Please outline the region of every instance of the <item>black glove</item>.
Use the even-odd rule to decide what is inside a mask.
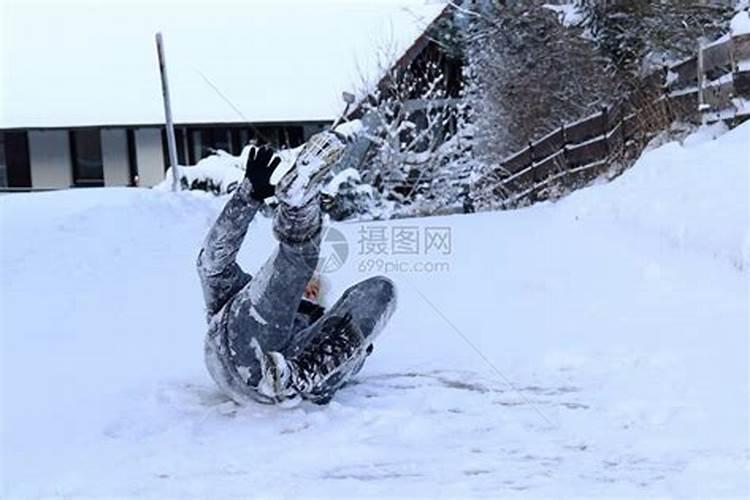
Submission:
[[[250,181],[252,188],[250,195],[255,200],[262,201],[269,197],[273,196],[275,189],[270,183],[270,179],[274,171],[281,162],[280,158],[274,156],[274,151],[269,147],[263,146],[259,148],[255,147],[250,148],[246,165],[245,177]]]

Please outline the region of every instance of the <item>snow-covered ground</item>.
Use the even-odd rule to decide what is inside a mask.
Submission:
[[[262,406],[236,407],[217,391],[202,365],[204,317],[194,262],[201,240],[225,200],[194,192],[177,194],[137,189],[95,189],[0,197],[1,236],[2,438],[2,495],[6,497],[83,496],[221,497],[226,496],[488,496],[597,495],[747,496],[750,452],[748,448],[748,151],[750,123],[712,140],[704,134],[650,151],[635,167],[611,183],[582,190],[559,202],[515,211],[378,223],[337,225],[350,242],[345,267],[328,275],[332,297],[379,265],[402,265],[402,272],[391,273],[399,288],[400,306],[356,383],[341,391],[328,407],[304,405],[289,409]],[[405,226],[424,236],[449,228],[452,246],[446,255],[421,246],[417,257],[370,255],[362,238]],[[249,271],[258,266],[272,245],[268,219],[253,225],[240,261]]]

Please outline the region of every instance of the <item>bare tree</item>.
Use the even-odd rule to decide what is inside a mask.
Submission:
[[[460,196],[468,190],[463,185],[468,183],[465,165],[458,160],[464,156],[458,152],[469,145],[463,132],[465,125],[465,107],[461,99],[460,85],[456,83],[455,66],[448,59],[456,55],[447,53],[438,43],[431,42],[418,58],[406,66],[382,56],[381,78],[375,88],[367,91],[368,97],[361,105],[361,114],[365,116],[368,125],[366,134],[372,145],[361,169],[363,183],[371,185],[380,205],[401,214],[431,213],[449,205],[461,204]]]
[[[643,76],[651,72],[654,68],[694,54],[698,39],[712,40],[727,31],[729,22],[734,12],[732,0],[678,1],[630,0],[575,0],[583,18],[582,24],[591,35],[599,52],[606,58],[609,68],[627,88],[632,87]]]
[[[504,2],[475,2],[474,10],[463,9],[467,25],[467,47],[471,85],[468,91],[477,135],[478,156],[488,163],[496,163],[534,140],[566,123],[589,114],[614,98],[611,93],[612,83],[603,70],[606,61],[597,55],[592,43],[582,37],[580,28],[563,25],[554,11],[549,8],[544,0],[511,0]]]

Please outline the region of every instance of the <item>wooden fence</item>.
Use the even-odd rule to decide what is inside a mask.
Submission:
[[[703,47],[700,54],[670,67],[665,87],[668,95],[675,105],[692,109],[709,121],[721,120],[750,114],[750,103],[744,102],[743,98],[750,97],[750,33],[731,37],[724,37],[713,43]]]
[[[719,40],[703,48],[702,54],[653,73],[640,82],[642,90],[627,99],[576,122],[565,125],[530,144],[525,148],[507,158],[475,184],[473,197],[481,210],[484,200],[492,200],[493,207],[510,208],[556,197],[582,186],[617,167],[616,173],[627,167],[638,157],[649,140],[657,133],[666,129],[674,120],[697,121],[741,118],[750,114],[750,102],[743,99],[750,96],[750,35],[742,35]]]

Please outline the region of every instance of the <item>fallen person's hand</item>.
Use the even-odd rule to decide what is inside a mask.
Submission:
[[[245,175],[252,185],[252,189],[250,196],[258,201],[262,201],[274,195],[274,186],[269,182],[274,171],[281,162],[280,158],[274,155],[274,151],[268,146],[261,147],[251,147],[247,159]]]

